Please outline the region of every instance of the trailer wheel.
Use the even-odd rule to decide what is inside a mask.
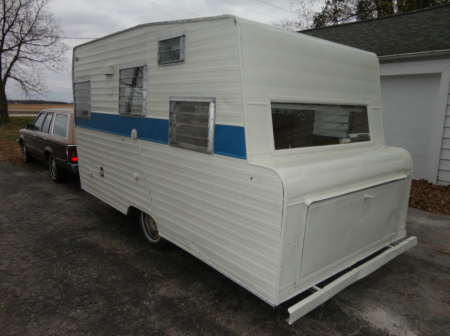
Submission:
[[[141,211],[140,219],[140,223],[141,229],[146,239],[151,245],[155,247],[160,248],[164,247],[166,243],[166,241],[164,238],[160,237],[156,223],[152,217],[146,213],[142,212]]]

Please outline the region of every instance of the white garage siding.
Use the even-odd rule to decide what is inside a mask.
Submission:
[[[439,166],[438,176],[438,180],[437,184],[442,185],[450,185],[450,91],[449,89],[448,101],[447,99],[446,115],[444,124],[444,128]]]
[[[441,78],[439,74],[417,74],[413,75],[381,76],[381,89],[384,129],[386,145],[403,148],[409,151],[413,160],[413,179],[425,179],[436,184],[437,170],[437,164],[440,152],[441,134],[437,135],[437,130],[442,130],[442,114],[438,105],[440,84]]]

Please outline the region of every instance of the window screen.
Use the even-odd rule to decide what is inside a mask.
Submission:
[[[53,135],[59,136],[65,138],[67,137],[68,115],[61,115],[57,114],[55,118],[55,120],[53,128]]]
[[[158,58],[158,64],[161,65],[173,63],[182,62],[185,60],[185,36],[184,35],[177,37],[160,41],[159,40]]]
[[[91,111],[90,100],[90,81],[82,81],[74,83],[74,106],[75,116],[78,118],[90,118]]]
[[[119,101],[119,113],[123,115],[138,116],[146,116],[146,90],[147,66],[139,66],[120,70],[120,78]]]
[[[272,103],[271,107],[272,111],[273,130],[274,136],[275,150],[283,149],[309,147],[351,143],[369,141],[370,139],[367,109],[365,106],[345,105],[306,104],[294,103]]]
[[[214,99],[197,101],[175,101],[171,100],[169,130],[170,140],[170,145],[208,153],[212,153],[213,149],[214,125],[214,117],[215,103]]]
[[[35,120],[33,126],[34,124],[34,130],[39,131],[40,131],[42,125],[45,117],[46,115],[46,113],[41,113]]]
[[[48,113],[46,118],[43,124],[41,132],[48,133],[49,133],[49,130],[51,122],[53,117],[53,113]]]

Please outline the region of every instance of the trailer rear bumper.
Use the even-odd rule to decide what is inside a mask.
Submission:
[[[287,322],[291,324],[329,299],[353,283],[365,277],[407,250],[417,245],[417,237],[409,237],[409,238],[394,246],[388,246],[387,250],[350,271],[344,274],[329,284],[322,288],[315,286],[310,289],[315,293],[292,306],[288,310],[290,316]]]

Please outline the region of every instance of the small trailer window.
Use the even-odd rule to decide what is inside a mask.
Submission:
[[[90,102],[90,81],[80,81],[74,83],[74,106],[75,116],[78,118],[90,118],[91,109]]]
[[[357,142],[370,141],[369,128],[367,110],[366,106],[346,105],[311,104],[295,103],[281,103],[275,102],[271,104],[275,150],[283,149],[309,147],[353,143]]]
[[[184,62],[185,58],[185,34],[174,38],[166,39],[159,41],[158,60],[158,65],[164,65],[174,63]]]
[[[140,66],[138,67],[128,68],[120,70],[119,106],[119,113],[123,115],[136,116],[146,116],[146,90],[147,70],[147,66]]]
[[[179,147],[207,153],[212,153],[213,149],[214,127],[215,99],[211,98],[205,99],[182,99],[172,98],[170,104],[170,116],[169,133],[170,137],[169,141],[171,146]]]

